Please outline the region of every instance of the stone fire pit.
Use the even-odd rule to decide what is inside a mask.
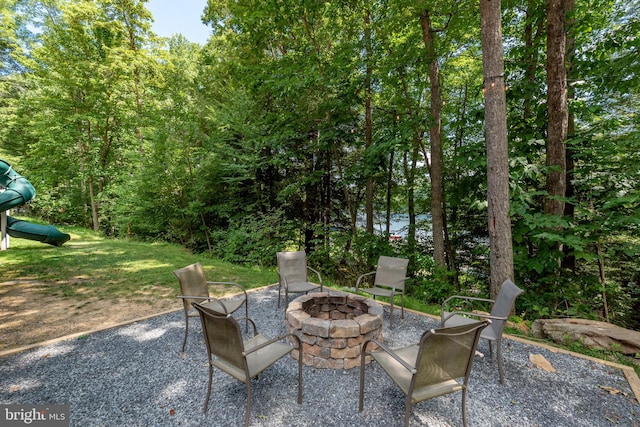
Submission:
[[[286,311],[286,319],[287,331],[298,336],[303,344],[303,364],[319,368],[342,369],[350,369],[360,365],[360,355],[362,343],[367,339],[372,338],[382,341],[383,307],[372,299],[355,295],[341,294],[330,294],[326,292],[318,292],[301,296],[290,303]],[[294,350],[291,356],[297,360],[299,356],[298,351]],[[371,345],[368,349],[375,349],[375,345]]]

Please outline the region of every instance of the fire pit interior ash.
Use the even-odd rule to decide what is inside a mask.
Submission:
[[[340,294],[331,294],[327,292],[305,294],[291,302],[286,312],[287,331],[300,337],[303,344],[303,363],[317,368],[348,369],[359,366],[361,346],[366,339],[373,338],[382,341],[382,306],[373,300],[356,295]],[[296,360],[299,356],[297,349],[291,354]]]

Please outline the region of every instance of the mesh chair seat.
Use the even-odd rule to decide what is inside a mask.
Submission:
[[[466,325],[474,323],[478,321],[478,317],[483,317],[490,318],[492,316],[481,313],[471,313],[469,314],[477,317],[469,317],[454,313],[444,312],[443,314],[443,318],[447,319],[446,324],[448,326],[457,326]],[[495,328],[487,327],[481,335],[481,338],[497,341],[498,337]],[[495,321],[497,319],[491,319]]]
[[[288,282],[287,284],[289,293],[304,293],[318,289],[321,285],[309,282]]]
[[[210,300],[206,302],[200,304],[210,309],[220,313],[232,313],[236,311],[245,304],[245,300],[236,298],[222,301],[216,299],[214,300]],[[198,317],[199,315],[198,311],[194,308],[191,308],[188,312],[188,317]]]
[[[291,346],[277,342],[246,355],[247,359],[247,366],[249,370],[249,378],[253,378],[269,367],[275,362],[293,350]],[[211,364],[229,374],[241,382],[246,382],[247,376],[244,370],[237,367],[220,358],[215,358],[211,360]],[[259,334],[244,342],[245,351],[249,352],[253,348],[268,342],[271,339]]]

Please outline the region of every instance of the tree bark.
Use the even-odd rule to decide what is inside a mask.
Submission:
[[[483,71],[485,100],[485,131],[487,150],[488,226],[490,240],[491,296],[495,297],[502,282],[507,279],[513,280],[514,271],[511,226],[509,214],[509,185],[508,148],[503,48],[501,24],[501,1],[491,0],[480,0]]]
[[[530,94],[524,98],[523,105],[523,117],[526,124],[532,119],[534,114],[535,102],[533,94],[533,88],[535,87],[536,73],[539,62],[539,41],[544,29],[544,19],[533,19],[539,15],[536,9],[539,7],[540,0],[527,0],[526,21],[524,32],[525,48],[524,58],[525,70],[525,81]]]
[[[546,163],[548,170],[546,185],[547,196],[544,206],[544,213],[551,215],[564,215],[564,197],[566,193],[566,153],[565,144],[567,133],[568,119],[566,57],[565,9],[564,0],[547,0],[547,78],[548,94],[547,98],[548,120],[548,132],[546,146]]]
[[[387,177],[386,200],[385,204],[386,208],[386,219],[385,238],[389,241],[390,235],[392,200],[393,181],[394,159],[395,149],[392,149],[389,155],[388,172]]]
[[[430,94],[430,110],[432,122],[430,128],[431,170],[430,168],[431,191],[432,228],[434,251],[434,260],[437,266],[446,267],[444,236],[442,174],[443,163],[441,129],[441,98],[439,76],[439,71],[435,48],[435,41],[429,11],[424,11],[420,17],[421,28],[426,51],[427,60],[429,64]]]
[[[365,51],[365,66],[366,70],[364,86],[365,92],[365,145],[368,150],[372,143],[372,93],[371,82],[372,78],[371,57],[371,21],[370,10],[366,8],[365,13],[364,31]],[[373,235],[373,178],[368,174],[366,178],[365,200],[366,232]]]
[[[575,8],[575,0],[565,0],[565,13],[567,14],[566,31],[567,36],[566,43],[566,60],[567,80],[572,81],[575,62],[575,40],[573,26],[575,19],[571,16]],[[573,151],[570,147],[566,149],[566,187],[565,194],[567,198],[572,198],[575,193],[575,186],[573,185],[574,167]],[[576,266],[576,260],[574,255],[570,255],[573,249],[566,246],[563,247],[564,255],[562,262],[562,267],[574,270]],[[575,116],[572,111],[568,111],[567,130],[567,139],[573,138],[575,132]],[[575,214],[575,208],[573,203],[565,203],[564,215],[572,219]],[[575,89],[571,86],[567,85],[567,103],[575,98]]]
[[[93,231],[99,231],[100,226],[99,223],[99,203],[95,195],[94,184],[93,176],[91,175],[88,179],[88,184],[91,212],[93,228]]]

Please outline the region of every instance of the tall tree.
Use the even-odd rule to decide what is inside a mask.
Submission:
[[[372,111],[372,78],[373,66],[371,15],[371,10],[365,5],[364,16],[364,55],[365,77],[364,81],[365,113],[365,149],[372,149],[373,130]],[[373,233],[373,178],[369,173],[366,177],[365,200],[366,231],[371,234]]]
[[[440,77],[435,44],[435,38],[436,30],[432,25],[430,11],[425,9],[420,16],[420,21],[429,69],[430,93],[430,124],[429,128],[431,163],[430,171],[431,189],[432,230],[434,249],[434,260],[437,266],[442,267],[446,265],[444,237],[444,217],[445,213],[443,207],[443,157],[441,123],[442,123],[441,114],[442,103],[440,85]]]
[[[546,164],[548,168],[547,175],[546,188],[548,195],[545,201],[544,210],[546,214],[562,216],[564,212],[564,200],[566,189],[566,151],[565,144],[567,136],[568,117],[567,98],[566,42],[565,22],[566,18],[565,0],[547,0],[547,77],[548,95],[547,99],[548,121],[548,127],[546,147]]]
[[[32,59],[27,58],[27,67],[31,69],[39,91],[32,93],[29,101],[36,109],[39,124],[31,130],[39,136],[31,148],[31,160],[35,168],[51,177],[50,184],[68,193],[70,210],[83,217],[96,231],[101,227],[103,202],[112,203],[108,188],[120,175],[121,169],[127,167],[127,152],[132,141],[129,136],[137,123],[134,112],[138,107],[135,88],[139,81],[135,71],[141,62],[137,51],[132,49],[132,34],[139,38],[145,37],[149,27],[150,16],[139,1],[105,1],[62,2],[58,13],[50,13],[44,23],[41,44],[34,49]],[[136,45],[143,45],[145,41],[141,40]],[[84,206],[84,210],[74,206]]]
[[[490,240],[491,294],[495,298],[502,281],[514,278],[511,226],[509,211],[509,175],[505,85],[501,16],[501,2],[493,0],[481,0],[480,4],[484,90],[485,98],[485,130],[487,150],[487,174],[488,226]]]

